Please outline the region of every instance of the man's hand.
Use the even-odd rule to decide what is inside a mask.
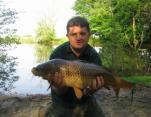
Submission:
[[[53,80],[52,85],[55,86],[57,88],[62,88],[63,86],[63,76],[57,72],[56,72],[54,76],[53,75],[53,79],[52,82]]]
[[[54,76],[51,78],[52,80],[51,84],[53,85],[51,86],[53,91],[54,91],[58,94],[64,94],[67,90],[67,86],[66,88],[63,84],[63,76],[57,72],[56,72]],[[51,77],[51,76],[50,75],[50,77]]]
[[[104,85],[104,81],[103,76],[97,76],[97,78],[92,80],[91,86],[86,88],[86,90],[85,88],[83,92],[84,94],[85,95],[91,95],[92,94],[99,89]]]

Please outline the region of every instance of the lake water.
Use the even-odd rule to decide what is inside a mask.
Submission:
[[[10,50],[7,51],[8,55],[15,57],[17,57],[16,62],[18,63],[16,67],[16,72],[15,74],[20,77],[19,78],[18,81],[17,81],[12,85],[16,88],[14,88],[8,93],[15,94],[13,93],[22,95],[33,94],[48,94],[50,93],[50,89],[48,90],[49,85],[47,81],[39,77],[33,76],[31,72],[31,68],[37,65],[37,64],[45,61],[48,60],[49,56],[51,53],[51,48],[47,47],[43,48],[45,47],[35,46],[36,45],[19,44],[21,45],[17,45],[16,48],[14,48]]]
[[[24,44],[20,44],[18,45],[13,45],[11,46],[15,48],[9,49],[7,50],[7,54],[9,55],[18,58],[16,59],[17,65],[14,67],[16,68],[16,72],[15,75],[19,76],[19,79],[13,83],[14,88],[8,92],[11,94],[23,95],[32,94],[49,94],[50,92],[50,88],[48,91],[49,84],[47,81],[39,77],[33,76],[31,72],[32,67],[36,66],[38,64],[48,60],[51,53],[53,49],[57,47],[55,44],[52,48],[50,45],[50,47],[42,45],[38,45]],[[100,48],[99,47],[95,47],[96,51],[99,51]]]

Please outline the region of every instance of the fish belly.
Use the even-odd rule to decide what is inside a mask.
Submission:
[[[69,77],[64,77],[63,83],[64,81],[65,86],[74,87],[81,89],[83,89],[91,85],[92,79],[88,78],[84,78],[79,76],[71,76],[73,77],[69,76],[71,77],[67,76]]]

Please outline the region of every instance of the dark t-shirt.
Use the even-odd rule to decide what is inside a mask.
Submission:
[[[73,53],[70,47],[70,43],[69,42],[65,42],[65,43],[56,48],[51,55],[49,59],[54,59],[58,58],[68,60],[83,60],[88,62],[91,63],[95,64],[100,65],[102,64],[101,60],[98,54],[95,50],[94,48],[89,45],[88,44],[82,54],[78,57]],[[67,102],[74,102],[78,101],[75,96],[74,92],[72,88],[68,88],[68,90],[64,95],[58,96],[57,95],[52,89],[51,93],[53,102],[54,101],[59,101],[61,100]]]

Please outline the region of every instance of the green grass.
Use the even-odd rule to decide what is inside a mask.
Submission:
[[[129,82],[137,84],[140,84],[144,86],[148,86],[151,87],[151,76],[126,76],[128,77],[123,77],[123,79]]]

